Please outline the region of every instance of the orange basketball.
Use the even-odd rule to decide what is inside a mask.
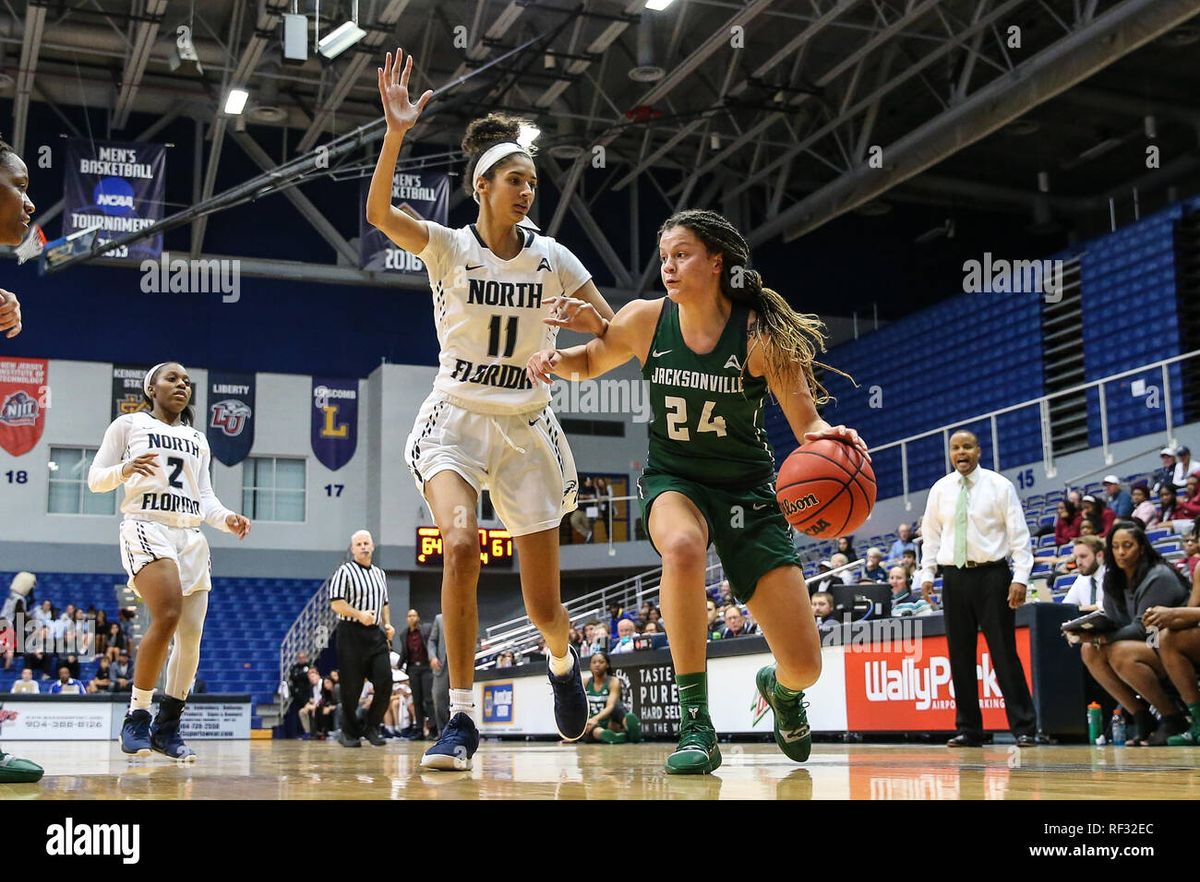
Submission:
[[[814,539],[833,539],[855,532],[869,517],[876,499],[876,480],[870,464],[857,448],[848,443],[822,438],[798,448],[789,455],[779,470],[776,486],[777,499],[786,518],[796,530]]]

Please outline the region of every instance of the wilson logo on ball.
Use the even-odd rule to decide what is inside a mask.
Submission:
[[[810,493],[802,497],[794,500],[790,499],[785,499],[781,501],[781,508],[785,516],[790,516],[802,512],[811,507],[818,505],[819,501],[815,494]]]

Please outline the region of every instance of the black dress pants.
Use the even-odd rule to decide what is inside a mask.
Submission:
[[[341,686],[341,693],[344,709],[342,725],[344,734],[351,739],[362,737],[363,731],[356,713],[364,682],[369,679],[374,688],[373,700],[367,712],[365,723],[366,727],[376,727],[381,724],[388,709],[393,688],[388,644],[383,630],[377,626],[367,626],[351,621],[340,621],[337,630],[337,652]]]
[[[1012,573],[1005,561],[972,568],[943,567],[942,599],[956,705],[956,725],[959,733],[977,739],[983,738],[982,714],[979,706],[976,661],[977,633],[983,630],[996,680],[1004,699],[1009,726],[1014,735],[1036,735],[1036,714],[1016,645],[1015,628],[1015,611],[1008,606],[1008,594]]]

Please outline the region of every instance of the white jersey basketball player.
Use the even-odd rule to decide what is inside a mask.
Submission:
[[[407,87],[413,63],[398,50],[377,73],[388,128],[368,195],[367,218],[397,245],[426,262],[441,353],[433,392],[420,409],[406,448],[406,460],[442,534],[444,543],[443,602],[450,684],[451,721],[421,762],[426,769],[469,769],[480,738],[471,715],[477,613],[476,594],[480,562],[475,511],[480,492],[487,488],[498,516],[514,537],[521,560],[522,591],[530,617],[546,639],[557,726],[564,739],[575,740],[583,734],[588,713],[577,657],[568,645],[569,622],[559,594],[558,527],[563,515],[576,507],[577,476],[569,447],[549,404],[549,389],[532,384],[523,370],[529,357],[558,333],[543,320],[558,318],[557,326],[602,334],[612,313],[579,260],[565,246],[537,233],[527,218],[538,184],[531,150],[517,142],[523,121],[496,113],[470,124],[462,145],[469,158],[467,184],[480,208],[475,223],[456,229],[415,219],[391,205],[392,182],[400,146],[433,92],[411,104]]]
[[[186,371],[176,363],[161,363],[150,370],[143,381],[144,402],[151,409],[117,417],[108,429],[87,475],[92,492],[108,492],[124,484],[123,517],[119,530],[121,557],[132,589],[148,604],[152,622],[138,649],[130,709],[121,733],[122,750],[144,757],[153,749],[179,761],[193,761],[196,755],[179,736],[180,717],[199,665],[199,650],[211,582],[210,550],[200,527],[203,522],[244,539],[250,528],[250,521],[220,504],[209,479],[210,451],[206,436],[193,426],[189,404],[192,388]],[[172,637],[174,644],[167,667],[166,686],[157,717],[151,723],[150,710],[154,690]]]

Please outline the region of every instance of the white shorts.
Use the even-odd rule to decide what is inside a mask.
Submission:
[[[136,592],[134,578],[148,563],[163,559],[175,561],[179,572],[183,596],[211,589],[211,566],[209,546],[200,528],[178,528],[147,520],[124,519],[121,523],[119,532],[122,562],[128,577],[128,586]]]
[[[565,514],[575,509],[578,481],[574,459],[561,428],[549,405],[538,411],[513,415],[489,415],[468,410],[452,402],[444,393],[434,391],[423,403],[405,447],[405,460],[423,497],[425,482],[446,469],[457,473],[478,492],[488,489],[497,516],[514,537],[557,528]]]

